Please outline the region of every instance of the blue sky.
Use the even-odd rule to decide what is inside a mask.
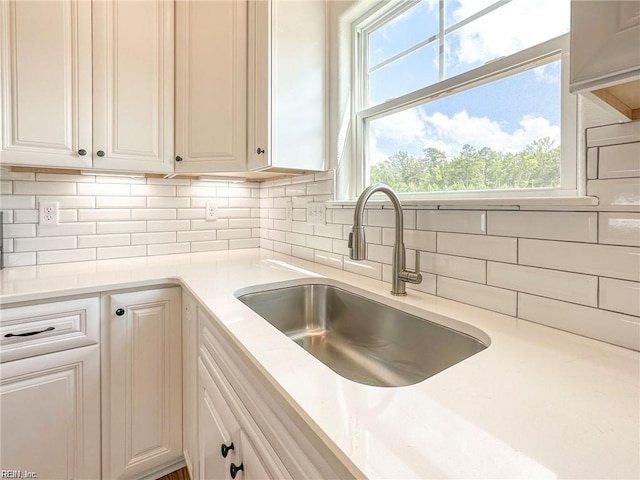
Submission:
[[[370,144],[374,150],[371,155],[373,164],[402,149],[417,154],[426,146],[434,146],[454,155],[464,143],[512,151],[536,138],[550,136],[559,142],[560,130],[560,64],[554,63],[436,101],[432,103],[372,122]],[[453,32],[447,36],[445,55],[447,67],[445,77],[468,71],[487,62],[531,46],[568,31],[568,0],[514,0],[507,4]],[[371,97],[374,104],[438,82],[438,45],[437,41],[379,70],[371,76]],[[436,34],[439,13],[437,0],[425,0],[370,36],[370,62],[372,66]],[[496,0],[449,0],[446,9],[447,24],[457,22],[492,4]]]

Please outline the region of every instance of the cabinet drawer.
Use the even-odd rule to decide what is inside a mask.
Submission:
[[[99,298],[95,297],[85,298],[9,308],[0,309],[0,362],[4,362],[37,355],[98,343],[100,329]]]

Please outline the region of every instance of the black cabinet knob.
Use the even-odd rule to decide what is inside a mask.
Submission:
[[[259,147],[258,147],[256,151],[257,154],[261,154],[265,153],[265,150]]]
[[[97,156],[99,157],[103,157],[105,156],[105,152],[101,150],[97,151]]]
[[[177,161],[175,162],[182,162],[183,160],[184,159],[180,156],[176,156],[175,160]]]
[[[85,156],[87,153],[87,151],[83,149],[81,149],[78,151],[78,155],[83,156]]]
[[[118,308],[116,311],[116,315],[119,316],[120,316],[124,315],[125,311],[123,308]]]
[[[243,463],[238,466],[232,463],[230,467],[230,472],[232,480],[233,479],[235,479],[238,472],[240,471],[244,471]]]
[[[231,442],[229,446],[227,446],[224,444],[221,445],[221,454],[223,458],[226,458],[230,450],[234,450],[234,444],[232,443]]]

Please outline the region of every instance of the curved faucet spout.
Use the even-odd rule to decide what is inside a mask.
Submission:
[[[364,210],[367,202],[372,195],[377,192],[385,193],[392,202],[395,213],[395,237],[393,265],[392,289],[391,293],[395,295],[406,295],[406,282],[419,283],[423,280],[419,270],[419,252],[416,252],[416,269],[414,272],[405,270],[406,262],[405,249],[403,241],[403,213],[401,203],[396,193],[386,184],[379,183],[367,187],[359,197],[355,208],[353,229],[349,237],[349,245],[350,258],[354,260],[365,260],[367,255],[367,247],[363,222]]]

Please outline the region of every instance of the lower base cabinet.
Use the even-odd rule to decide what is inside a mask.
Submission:
[[[16,478],[64,479],[82,478],[87,479],[100,479],[100,349],[98,344],[4,363],[0,366],[2,374],[0,382],[0,465],[3,477],[7,475]]]
[[[111,294],[103,304],[108,311],[103,318],[103,334],[102,338],[103,360],[103,479],[139,479],[183,460],[182,437],[182,381],[181,288],[173,287],[141,291]]]

